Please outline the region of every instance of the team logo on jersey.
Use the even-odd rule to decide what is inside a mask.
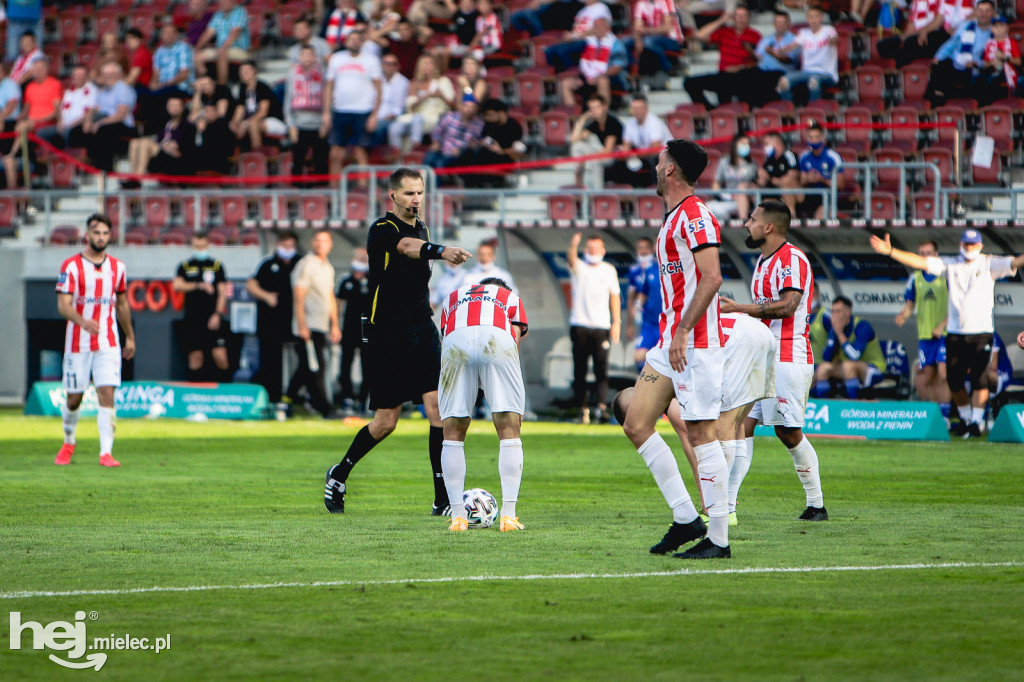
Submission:
[[[689,221],[687,228],[690,233],[693,234],[699,231],[704,231],[706,228],[706,222],[704,218],[700,217]]]
[[[684,272],[683,264],[679,261],[671,261],[660,266],[660,273],[663,275],[680,273]]]
[[[61,272],[59,275],[59,284],[63,285],[67,283],[68,277],[68,273],[66,272]]]
[[[786,266],[780,270],[780,276],[783,278],[789,278],[792,274],[792,270],[791,266]]]

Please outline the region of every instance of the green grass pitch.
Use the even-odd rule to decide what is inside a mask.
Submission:
[[[803,492],[781,443],[760,438],[741,500],[738,527],[731,529],[732,560],[691,564],[647,553],[671,519],[643,462],[617,427],[527,423],[524,429],[525,473],[518,511],[526,532],[501,534],[495,529],[448,534],[446,521],[429,516],[431,497],[425,421],[407,421],[357,467],[350,481],[346,515],[329,516],[322,505],[323,471],[341,455],[357,427],[302,419],[283,424],[120,420],[114,452],[124,467],[109,471],[98,466],[95,419],[82,418],[74,463],[61,469],[51,463],[61,441],[59,420],[23,417],[10,410],[0,412],[0,605],[0,680],[86,679],[96,672],[63,669],[32,647],[32,631],[23,632],[21,650],[11,651],[9,612],[20,612],[22,622],[72,621],[76,611],[95,612],[87,636],[172,637],[168,651],[111,651],[99,675],[111,680],[430,680],[468,678],[503,680],[1003,680],[1024,678],[1024,447],[972,442],[944,444],[816,440],[830,522],[814,524],[794,520],[804,507]],[[496,438],[489,424],[476,423],[469,434],[467,487],[484,487],[500,497]],[[187,592],[151,588],[215,587]]]

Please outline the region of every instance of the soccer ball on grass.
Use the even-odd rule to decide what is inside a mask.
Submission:
[[[498,505],[496,499],[487,491],[480,488],[474,488],[464,492],[463,497],[469,528],[487,528],[492,526],[498,514]]]

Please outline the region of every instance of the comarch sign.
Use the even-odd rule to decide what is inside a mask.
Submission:
[[[878,402],[831,400],[808,401],[805,416],[804,434],[811,435],[872,439],[901,440],[925,440],[948,441],[949,437],[939,406],[933,403],[915,402]],[[773,435],[774,429],[770,427],[758,426],[757,435]]]
[[[125,382],[115,393],[115,406],[119,417],[160,417],[183,418],[202,414],[208,419],[265,419],[269,405],[265,388],[252,384],[199,384],[164,382]],[[60,416],[66,393],[59,382],[36,382],[31,388],[25,409],[25,415]],[[95,387],[90,386],[83,395],[82,413],[86,415],[95,414],[98,404]]]

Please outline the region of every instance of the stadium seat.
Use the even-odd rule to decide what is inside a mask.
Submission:
[[[723,138],[727,144],[739,131],[739,118],[735,109],[731,107],[719,107],[709,112],[709,136],[716,139]]]
[[[853,106],[846,109],[843,113],[841,119],[845,125],[844,129],[845,139],[842,145],[851,147],[857,150],[858,156],[863,156],[868,154],[873,146],[873,130],[867,126],[873,124],[872,112],[866,107]]]
[[[971,165],[972,184],[976,186],[1002,186],[1003,182],[1002,173],[1002,157],[997,153],[992,156],[992,162],[989,168],[985,168],[977,165]]]
[[[240,245],[245,246],[261,246],[259,234],[254,230],[249,230],[241,232],[238,240]]]
[[[568,114],[558,111],[548,111],[542,113],[542,134],[544,146],[549,150],[564,150],[568,148],[571,129],[571,122]]]
[[[209,230],[209,238],[212,245],[222,246],[237,243],[239,231],[238,227],[217,227]]]
[[[939,210],[939,206],[937,205],[933,194],[928,194],[920,193],[913,195],[912,200],[913,217],[919,219],[935,219],[943,217]]]
[[[76,169],[74,165],[67,159],[61,156],[50,156],[48,163],[50,181],[52,188],[70,188],[75,185]]]
[[[157,12],[153,7],[137,6],[127,13],[127,28],[135,28],[142,32],[144,36],[144,42],[149,40],[153,37],[156,30],[157,19]]]
[[[171,210],[169,198],[165,196],[149,195],[143,199],[143,210],[145,225],[152,228],[165,228],[170,224]]]
[[[619,196],[615,194],[597,194],[590,197],[590,218],[593,220],[603,220],[607,221],[621,219],[621,209]]]
[[[98,42],[104,33],[114,33],[120,35],[120,12],[115,8],[106,7],[98,10],[93,16],[94,35],[94,39]]]
[[[778,110],[784,117],[792,117],[795,110],[795,105],[792,101],[786,100],[777,100],[766,103],[763,107],[765,109]]]
[[[238,163],[239,175],[246,178],[265,177],[269,176],[267,158],[262,152],[247,152],[238,155]]]
[[[275,198],[272,196],[264,196],[260,198],[260,218],[264,220],[269,220],[273,221],[289,219],[288,203],[286,197],[278,195],[275,213]]]
[[[558,194],[546,196],[548,207],[548,213],[551,219],[555,221],[570,221],[575,219],[577,215],[577,208],[576,197],[572,195]]]
[[[797,122],[799,127],[800,141],[807,144],[808,126],[813,122],[823,125],[827,122],[827,113],[822,109],[814,107],[807,107],[800,109],[797,113]]]
[[[84,33],[84,18],[82,14],[64,11],[60,13],[59,18],[61,42],[69,48],[74,48],[82,40]]]
[[[369,199],[368,195],[360,193],[349,193],[346,197],[345,204],[343,208],[342,219],[349,221],[354,221],[362,223],[366,222],[369,217]]]
[[[125,243],[128,245],[146,245],[151,243],[158,235],[160,231],[147,227],[143,226],[130,229],[125,233]]]
[[[298,213],[299,218],[309,221],[324,221],[328,219],[328,201],[326,195],[316,194],[304,194],[293,197],[292,200],[299,206]]]
[[[76,244],[79,240],[79,232],[77,227],[72,225],[61,225],[56,227],[50,232],[49,239],[49,243],[55,245],[71,245]]]
[[[761,134],[769,130],[781,129],[784,125],[782,114],[779,110],[765,107],[761,107],[753,111],[751,115],[752,119],[753,132]]]
[[[982,123],[984,134],[994,139],[996,151],[1001,154],[1008,154],[1013,152],[1014,148],[1013,134],[1014,136],[1013,116],[1012,112],[1008,107],[991,105],[982,109]]]
[[[688,112],[676,110],[669,113],[665,116],[665,121],[670,133],[674,139],[694,139],[696,136],[696,125],[693,116]]]
[[[184,230],[176,229],[160,234],[158,240],[161,245],[166,245],[183,246],[189,244],[192,234],[191,230]]]
[[[939,167],[941,187],[951,187],[956,185],[956,178],[954,172],[954,165],[953,152],[945,147],[933,147],[926,149],[922,152],[922,161],[929,163],[933,163]],[[925,187],[930,187],[935,182],[931,172],[926,170],[924,177]]]
[[[918,111],[912,107],[904,106],[895,106],[890,109],[889,114],[891,122],[894,126],[908,126],[906,127],[894,127],[890,129],[890,137],[889,146],[901,150],[906,157],[915,154],[918,148]]]
[[[900,98],[903,102],[916,101],[924,101],[925,95],[930,77],[931,69],[926,65],[917,63],[913,63],[903,67],[900,71],[900,81],[901,85],[900,94]]]
[[[655,195],[642,195],[635,198],[635,204],[634,217],[643,220],[663,220],[665,212],[664,202],[661,198]]]
[[[871,153],[872,162],[874,166],[875,176],[874,188],[881,192],[899,192],[901,187],[899,166],[904,162],[904,156],[898,149],[884,148],[876,150]],[[908,173],[905,180],[909,181],[910,177]]]
[[[222,195],[219,200],[220,212],[220,221],[222,225],[226,227],[237,228],[248,216],[248,208],[246,198],[242,195]]]
[[[294,25],[296,21],[304,12],[304,7],[293,4],[286,4],[279,7],[275,15],[277,32],[279,37],[287,41],[291,40],[294,34]]]
[[[865,107],[874,112],[885,110],[885,95],[886,91],[885,74],[881,67],[869,65],[860,66],[855,72],[856,78],[856,101],[858,106]]]
[[[897,202],[894,194],[886,192],[872,192],[870,204],[871,210],[870,218],[875,219],[884,219],[889,220],[897,218]]]
[[[947,125],[948,127],[936,127],[937,138],[933,145],[955,151],[962,142],[966,129],[966,115],[963,109],[950,106],[942,106],[935,109],[936,123]]]
[[[536,107],[539,109],[543,105],[545,93],[543,77],[537,74],[523,73],[518,76],[517,83],[518,102],[520,106],[527,107]]]
[[[182,200],[181,207],[181,214],[184,225],[190,228],[205,227],[209,221],[209,204],[207,198],[201,195],[199,197],[199,225],[196,224],[196,195],[188,195]]]

